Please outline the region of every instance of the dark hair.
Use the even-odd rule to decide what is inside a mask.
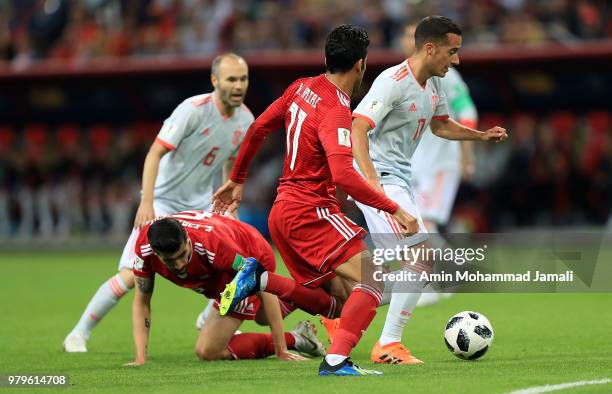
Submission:
[[[326,68],[330,73],[345,72],[351,69],[358,60],[363,59],[367,56],[367,48],[370,42],[367,33],[364,29],[350,25],[340,25],[330,32],[326,39],[325,50]]]
[[[154,251],[165,254],[171,254],[177,251],[186,240],[187,235],[183,227],[179,221],[169,217],[160,219],[152,223],[149,228],[147,234],[148,240],[151,247]]]
[[[427,42],[445,43],[448,42],[447,34],[450,33],[458,35],[462,34],[461,29],[449,18],[442,16],[428,16],[420,21],[417,26],[415,32],[415,44],[417,49],[419,49]]]

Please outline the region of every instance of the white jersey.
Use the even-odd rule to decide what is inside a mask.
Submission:
[[[408,59],[400,64],[387,69],[378,76],[367,94],[354,111],[353,116],[362,118],[368,121],[372,129],[369,135],[369,150],[375,168],[383,185],[397,185],[410,188],[411,158],[418,145],[425,130],[433,118],[448,118],[447,100],[439,78],[431,77],[423,87],[418,83],[412,71]]]
[[[412,158],[412,171],[414,180],[418,181],[420,177],[427,177],[440,170],[460,170],[461,150],[459,141],[453,141],[437,137],[428,129],[424,134],[422,140],[419,145]],[[469,94],[468,88],[458,72],[452,67],[448,72],[445,77],[441,79],[443,89],[447,97],[450,117],[455,120],[470,127],[476,127],[477,117],[477,112],[474,104]]]
[[[210,206],[214,183],[221,173],[224,165],[229,158],[235,155],[254,117],[245,105],[235,109],[234,114],[230,117],[226,117],[221,114],[215,102],[214,93],[209,93],[188,98],[179,105],[164,123],[157,137],[156,141],[171,150],[161,159],[154,189],[154,200],[160,202],[174,212],[195,209],[206,209]]]

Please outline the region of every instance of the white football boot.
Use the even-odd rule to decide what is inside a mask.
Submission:
[[[79,353],[88,351],[86,346],[87,340],[80,334],[71,332],[65,339],[63,343],[63,348],[65,352],[72,353]]]
[[[309,321],[300,321],[297,325],[291,332],[296,338],[296,351],[307,354],[314,357],[321,357],[326,355],[326,351],[324,346],[316,335],[316,327]]]

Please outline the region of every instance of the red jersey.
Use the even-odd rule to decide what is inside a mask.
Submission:
[[[133,270],[135,276],[149,278],[156,273],[182,287],[189,288],[210,298],[216,299],[226,286],[234,277],[236,273],[232,266],[237,255],[256,258],[268,271],[275,271],[274,253],[265,239],[251,226],[228,217],[218,215],[203,211],[187,211],[169,216],[178,219],[185,229],[192,245],[192,254],[185,274],[176,274],[167,268],[153,252],[147,238],[147,234],[150,224],[148,224],[141,230],[135,246],[136,255]]]
[[[277,201],[287,200],[318,207],[338,206],[335,184],[339,184],[349,194],[359,201],[386,211],[395,212],[397,205],[368,185],[365,181],[352,167],[351,131],[352,121],[349,96],[333,84],[323,73],[316,77],[300,79],[291,84],[281,97],[268,107],[249,129],[241,147],[231,175],[232,182],[242,183],[246,178],[248,166],[258,147],[268,134],[284,126],[286,133],[286,151],[283,172],[278,189]]]

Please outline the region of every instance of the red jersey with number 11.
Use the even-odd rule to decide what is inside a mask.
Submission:
[[[276,201],[286,200],[319,207],[338,206],[335,183],[339,185],[357,200],[392,213],[397,209],[397,205],[382,194],[369,187],[365,181],[352,167],[351,129],[352,122],[349,97],[328,79],[326,74],[315,77],[299,79],[289,86],[282,96],[269,106],[263,114],[259,116],[246,134],[231,175],[232,182],[242,183],[246,179],[248,166],[258,147],[268,134],[282,127],[285,129],[285,156],[283,174],[280,180]]]

